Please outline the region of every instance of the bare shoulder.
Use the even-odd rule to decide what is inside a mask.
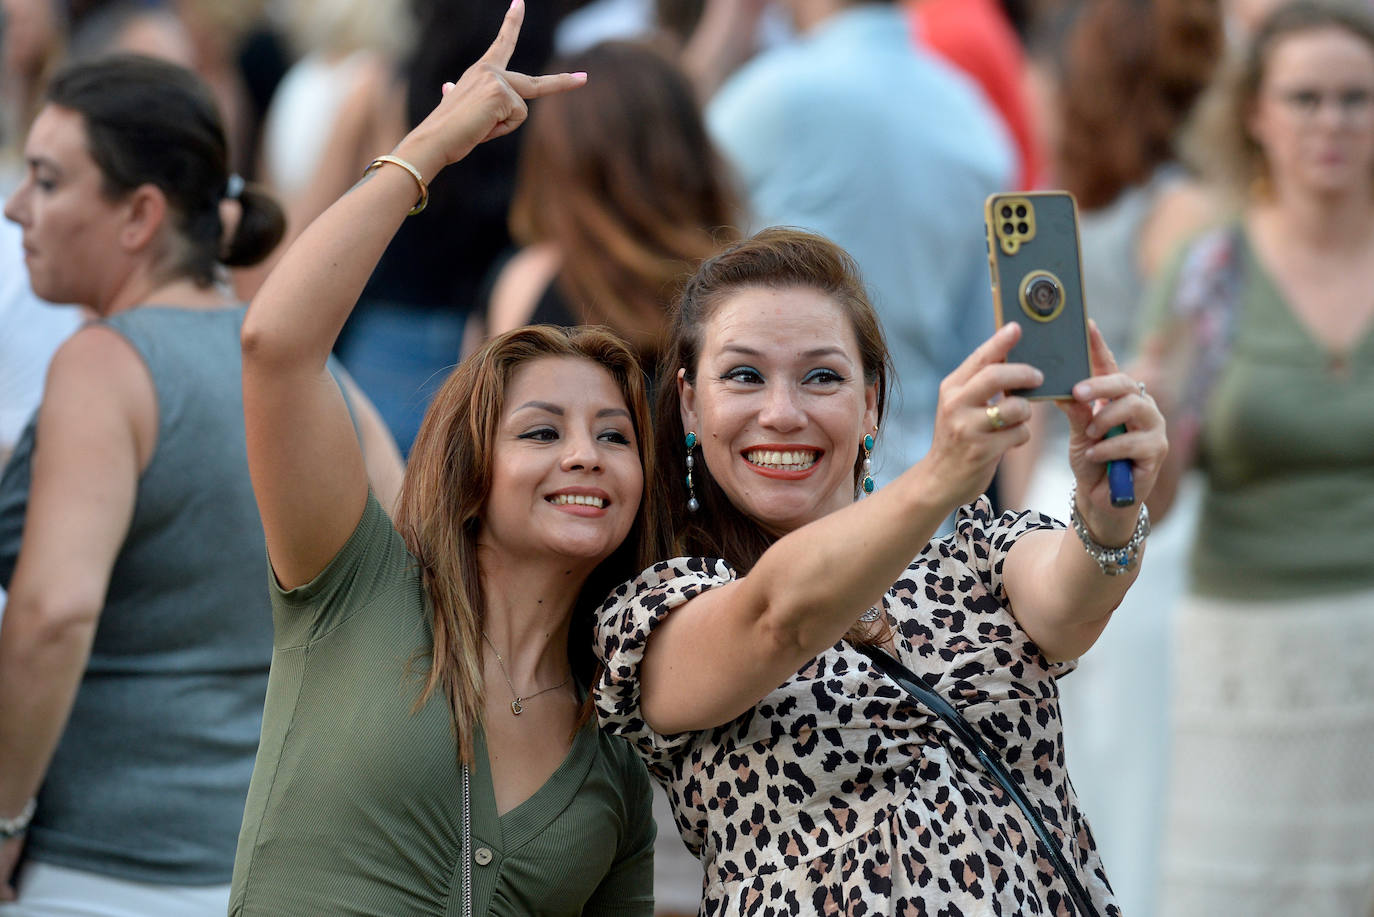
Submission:
[[[157,398],[151,374],[139,353],[125,337],[107,325],[92,323],[77,330],[58,348],[49,366],[42,410],[45,416],[72,413],[86,417],[89,424],[99,424],[101,419],[114,423],[122,421],[135,440],[140,468],[144,467],[155,445],[157,425]]]
[[[487,333],[493,336],[527,324],[534,312],[540,296],[555,277],[562,260],[561,252],[550,242],[525,247],[512,257],[498,275],[487,310]]]
[[[1139,264],[1142,276],[1148,280],[1156,276],[1176,247],[1182,242],[1223,217],[1226,211],[1220,194],[1205,184],[1191,178],[1171,185],[1160,192],[1142,227],[1138,251]]]

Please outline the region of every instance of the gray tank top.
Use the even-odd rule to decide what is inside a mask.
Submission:
[[[108,319],[146,361],[155,387],[158,413],[157,447],[139,482],[131,527],[115,562],[91,655],[66,729],[42,785],[27,851],[34,860],[148,883],[206,885],[230,882],[238,832],[259,736],[272,644],[265,544],[246,468],[239,337],[244,308],[203,310],[144,307]],[[30,422],[0,480],[0,583],[8,585],[18,553],[27,501],[36,426]]]

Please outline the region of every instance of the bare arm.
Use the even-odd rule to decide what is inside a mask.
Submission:
[[[557,273],[562,258],[556,247],[550,244],[541,244],[524,248],[509,260],[498,276],[493,288],[486,315],[486,334],[491,337],[528,324],[536,309],[540,298]]]
[[[696,597],[675,610],[650,638],[641,671],[642,711],[651,728],[664,735],[713,727],[743,713],[843,635],[863,611],[880,600],[953,510],[983,492],[1005,450],[1025,442],[1030,408],[1024,398],[1006,397],[999,404],[1005,428],[992,430],[986,412],[987,400],[1007,390],[1038,385],[1040,376],[1031,366],[1001,362],[1020,335],[1020,327],[1009,322],[942,382],[934,442],[928,455],[874,495],[791,532],[768,549],[747,576]]]
[[[1113,547],[1130,541],[1141,505],[1153,492],[1168,450],[1163,417],[1152,399],[1139,391],[1136,380],[1118,370],[1114,359],[1094,324],[1091,331],[1094,376],[1074,388],[1075,402],[1060,404],[1070,422],[1069,461],[1076,477],[1078,511],[1097,543]],[[1139,572],[1139,561],[1127,574],[1106,576],[1071,528],[1056,532],[1035,532],[1021,538],[1011,547],[1004,565],[1004,581],[1013,615],[1050,660],[1074,659],[1093,645]],[[1126,508],[1112,507],[1105,463],[1112,458],[1132,460],[1136,503]],[[1122,423],[1128,432],[1104,441],[1105,432]]]
[[[77,332],[54,356],[39,417],[23,538],[0,631],[0,816],[14,817],[37,791],[66,724],[88,658],[114,563],[132,517],[139,474],[151,454],[156,432],[156,400],[146,367],[125,340],[107,328],[93,327]],[[7,883],[19,846],[12,841],[0,857],[0,887]]]
[[[376,407],[350,376],[344,375],[342,379],[356,422],[358,439],[361,445],[367,478],[374,495],[389,516],[394,513],[404,476],[404,463],[394,439]]]
[[[1137,248],[1137,263],[1141,276],[1147,282],[1153,282],[1167,264],[1168,260],[1182,242],[1230,213],[1215,192],[1198,182],[1190,179],[1172,186],[1163,191],[1152,208],[1142,228]]]
[[[698,24],[682,50],[679,63],[693,83],[698,97],[703,103],[709,100],[732,73],[751,58],[756,50],[756,37],[760,19],[768,4],[766,0],[707,0]]]
[[[362,515],[367,485],[364,462],[340,392],[325,368],[328,353],[375,265],[418,196],[415,181],[405,169],[386,164],[325,211],[290,247],[253,301],[243,328],[244,398],[249,463],[273,568],[283,587],[307,583],[338,552]],[[580,86],[583,78],[572,75],[532,77],[505,70],[523,18],[523,1],[515,0],[490,51],[445,92],[439,106],[396,147],[395,154],[415,166],[428,183],[445,165],[463,158],[477,143],[515,130],[527,114],[524,100]]]

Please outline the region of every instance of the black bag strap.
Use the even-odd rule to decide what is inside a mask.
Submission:
[[[866,655],[878,669],[944,722],[978,759],[998,784],[1012,799],[1030,823],[1036,836],[1057,871],[1068,887],[1069,895],[1078,911],[1086,917],[1100,917],[1086,890],[1081,883],[1077,871],[1071,867],[1043,821],[1019,786],[1014,781],[996,754],[955,708],[941,695],[926,684],[924,680],[886,652],[873,646],[857,645],[857,649]]]

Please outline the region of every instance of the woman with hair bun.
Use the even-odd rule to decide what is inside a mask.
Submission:
[[[244,313],[219,284],[224,266],[252,265],[272,251],[283,230],[276,202],[229,174],[224,130],[207,89],[187,70],[150,59],[124,56],[74,66],[56,76],[25,143],[26,176],[4,208],[23,231],[24,257],[34,291],[45,300],[80,304],[97,316],[61,345],[50,366],[44,398],[0,478],[0,581],[9,591],[0,647],[0,898],[12,899],[16,863],[27,848],[16,908],[0,906],[5,915],[225,914],[238,828],[256,752],[272,646],[264,545],[245,457],[239,338]],[[389,498],[399,477],[399,460],[366,402],[355,395],[352,403],[375,463],[374,486]]]

